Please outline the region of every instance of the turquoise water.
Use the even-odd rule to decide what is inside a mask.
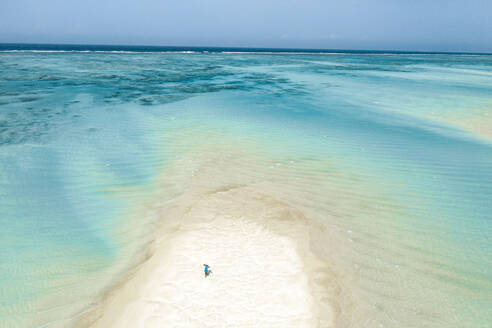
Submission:
[[[372,319],[344,322],[339,326],[370,327],[380,324],[396,327],[486,327],[492,318],[492,145],[485,128],[492,127],[492,66],[492,55],[419,54],[203,53],[117,52],[0,52],[0,246],[0,321],[3,327],[54,327],[67,325],[69,320],[93,305],[95,299],[133,263],[152,237],[161,209],[154,201],[156,195],[163,195],[162,203],[185,191],[186,177],[182,185],[158,184],[177,160],[192,152],[207,152],[208,140],[263,156],[244,170],[246,176],[273,181],[285,187],[285,198],[320,215],[324,224],[346,240],[339,260],[349,267],[357,267],[358,281],[352,292]],[[258,173],[271,165],[272,175]],[[480,121],[479,129],[472,122]]]

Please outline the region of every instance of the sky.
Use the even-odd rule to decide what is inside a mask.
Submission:
[[[49,43],[194,46],[296,48],[447,51],[461,51],[492,52],[492,0],[282,0],[60,0],[0,0],[0,43]]]

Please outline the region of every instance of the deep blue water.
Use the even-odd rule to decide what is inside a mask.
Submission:
[[[76,44],[26,44],[8,43],[6,44],[0,44],[0,51],[9,51],[13,50],[20,51],[24,51],[28,50],[35,51],[97,51],[138,52],[176,52],[221,53],[225,52],[260,53],[325,53],[356,54],[452,54],[456,55],[463,54],[471,54],[466,52],[430,52],[386,50],[356,50],[334,49],[309,49],[287,48],[260,48],[228,47],[203,47],[181,46],[156,46],[134,45],[98,45]],[[472,53],[479,55],[491,55],[487,53]]]

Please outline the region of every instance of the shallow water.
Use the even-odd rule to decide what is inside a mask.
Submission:
[[[492,243],[492,146],[485,129],[492,126],[492,56],[327,54],[119,53],[4,53],[0,53],[0,219],[1,230],[0,320],[5,327],[65,327],[71,319],[95,304],[94,300],[132,265],[150,242],[166,202],[185,192],[198,177],[218,188],[233,184],[262,186],[264,192],[301,210],[305,216],[326,225],[326,232],[312,235],[312,249],[329,263],[336,264],[341,287],[339,327],[487,327],[492,316]]]

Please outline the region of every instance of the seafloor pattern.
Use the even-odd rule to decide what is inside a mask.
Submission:
[[[492,56],[436,55],[152,53],[30,52],[0,53],[0,247],[0,321],[3,327],[64,327],[69,320],[92,305],[110,283],[119,279],[128,267],[140,260],[166,207],[166,202],[184,193],[201,172],[220,167],[215,176],[219,186],[268,184],[272,196],[302,211],[306,217],[321,222],[339,242],[323,237],[312,238],[313,250],[329,263],[338,263],[352,280],[340,283],[344,295],[360,303],[340,318],[340,326],[373,327],[377,324],[394,327],[485,327],[490,323],[492,304],[492,241]]]

